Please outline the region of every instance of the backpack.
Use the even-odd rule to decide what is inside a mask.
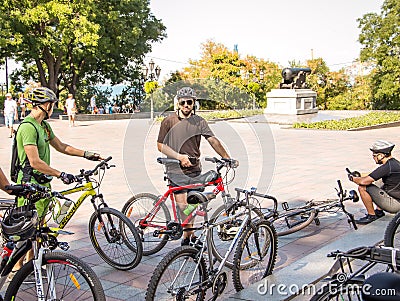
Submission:
[[[28,123],[32,125],[35,128],[37,136],[36,139],[36,145],[38,145],[39,134],[34,124],[28,121],[24,121],[19,125],[18,129],[14,133],[14,138],[12,146],[12,155],[11,162],[10,175],[11,179],[13,182],[17,182],[18,174],[21,169],[22,169],[22,165],[19,159],[18,153],[17,140],[17,133],[19,129],[20,126],[24,123]],[[28,163],[30,168],[29,160],[26,156],[26,159],[24,163]]]

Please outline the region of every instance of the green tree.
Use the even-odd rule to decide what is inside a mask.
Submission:
[[[184,80],[203,79],[202,84],[210,97],[217,100],[218,105],[214,102],[208,100],[202,101],[202,107],[211,109],[231,107],[232,108],[251,108],[253,104],[253,98],[256,102],[257,107],[266,107],[266,95],[272,88],[276,88],[281,79],[280,69],[277,64],[250,56],[243,58],[235,51],[230,51],[225,45],[209,40],[202,44],[201,58],[198,61],[190,60],[190,67],[185,68],[181,73],[181,78]],[[244,97],[243,92],[247,92],[252,98]],[[236,98],[235,94],[241,96]]]
[[[372,82],[373,107],[379,109],[399,109],[400,105],[400,22],[399,13],[400,15],[400,0],[385,0],[382,6],[380,14],[374,13],[367,14],[358,20],[361,31],[358,39],[363,46],[360,55],[360,59],[364,62],[369,62],[375,65],[375,69],[372,73],[371,84]]]
[[[151,43],[162,40],[166,36],[164,25],[150,13],[149,0],[103,1],[86,0],[66,1],[56,1],[52,0],[36,1],[4,0],[0,9],[0,17],[2,21],[0,27],[0,42],[1,56],[13,57],[18,61],[23,63],[28,73],[27,76],[58,93],[65,89],[74,94],[84,80],[86,84],[109,81],[113,84],[139,77],[139,73],[136,67],[142,63],[143,56],[151,50]],[[32,70],[38,71],[32,75]]]

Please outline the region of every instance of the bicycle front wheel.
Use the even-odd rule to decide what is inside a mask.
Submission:
[[[320,289],[309,301],[327,301],[331,300],[338,301],[359,301],[363,300],[361,296],[362,292],[362,287],[363,283],[362,281],[352,280],[347,283],[343,284],[336,281],[327,284]]]
[[[308,226],[315,218],[317,213],[315,209],[294,209],[283,213],[277,218],[273,222],[276,231],[278,236],[283,236],[294,233]]]
[[[208,278],[206,265],[203,257],[201,257],[197,249],[187,246],[183,246],[170,251],[161,261],[157,266],[149,283],[146,294],[146,301],[186,300],[199,301],[204,300],[206,292],[204,288],[200,288]]]
[[[121,212],[126,215],[134,224],[141,238],[143,246],[143,254],[145,256],[154,254],[160,251],[165,246],[168,241],[168,235],[153,235],[155,230],[158,230],[166,226],[171,219],[169,211],[165,203],[161,203],[157,208],[154,208],[159,198],[152,194],[146,193],[142,193],[133,196],[126,202]],[[146,223],[149,225],[145,227],[139,225],[139,222],[149,214],[153,210],[155,210],[153,215],[149,217]]]
[[[208,235],[208,240],[210,241],[211,245],[212,252],[216,259],[221,262],[229,248],[232,241],[236,233],[235,231],[240,225],[242,221],[240,217],[244,218],[247,213],[247,205],[244,201],[239,204],[235,214],[238,217],[233,221],[224,223],[219,226],[211,228]],[[211,225],[212,224],[222,221],[228,217],[228,214],[226,213],[225,204],[216,209],[209,221]],[[263,218],[263,215],[260,209],[251,204],[251,214],[252,218]],[[225,265],[230,269],[233,269],[233,257],[232,255],[228,257]]]
[[[42,262],[43,300],[71,300],[75,301],[82,300],[89,300],[104,301],[106,300],[101,283],[92,269],[80,259],[67,253],[57,252],[53,252],[43,255]],[[25,301],[32,300],[38,300],[35,282],[35,277],[33,261],[29,261],[14,276],[7,289],[4,300],[21,300]]]
[[[384,238],[384,242],[385,246],[391,247],[398,248],[400,247],[400,212],[398,212],[390,222],[387,226],[385,231]]]
[[[234,256],[234,268],[232,274],[234,286],[237,292],[241,290],[271,274],[275,264],[277,254],[278,242],[277,236],[274,228],[267,220],[261,220],[256,223],[252,224],[241,234]]]
[[[139,236],[132,222],[123,214],[115,209],[107,207],[104,207],[93,213],[89,222],[89,235],[93,246],[98,254],[106,263],[115,268],[121,270],[129,270],[134,268],[140,263],[142,256],[142,244]]]

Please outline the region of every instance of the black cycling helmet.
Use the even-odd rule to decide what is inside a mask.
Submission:
[[[195,91],[190,87],[184,87],[179,90],[178,91],[176,96],[178,100],[181,98],[192,98],[194,100],[198,99],[197,98]]]
[[[38,223],[38,216],[36,211],[30,210],[26,210],[25,207],[20,207],[11,210],[9,214],[2,220],[1,225],[2,232],[4,236],[8,238],[12,236],[14,237],[13,241],[20,240],[26,240],[30,238],[34,233],[36,226]]]
[[[392,143],[384,140],[379,140],[375,142],[374,142],[370,149],[373,153],[381,153],[386,155],[390,155],[391,153],[391,152],[395,146],[396,145]]]
[[[198,191],[189,191],[187,195],[187,200],[188,204],[198,204],[205,203],[208,201],[205,195]]]
[[[57,101],[59,101],[58,100],[54,92],[48,88],[44,87],[37,87],[39,88],[35,88],[29,92],[28,97],[28,101],[29,101],[34,105],[43,104],[48,102],[52,102],[53,103]]]

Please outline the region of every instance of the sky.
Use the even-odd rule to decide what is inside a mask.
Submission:
[[[201,52],[201,44],[209,40],[222,44],[231,50],[237,45],[240,56],[253,55],[260,59],[268,60],[276,63],[283,67],[287,67],[289,61],[299,61],[303,64],[307,59],[322,57],[333,72],[352,63],[351,62],[358,58],[361,46],[358,41],[360,32],[357,19],[370,12],[380,13],[384,0],[273,0],[249,0],[245,1],[233,0],[150,0],[151,11],[156,18],[161,20],[166,27],[167,38],[158,43],[153,44],[152,52],[146,56],[146,64],[152,59],[161,69],[161,79],[168,77],[169,73],[189,65],[189,59],[199,60]]]
[[[152,52],[147,55],[145,60],[146,64],[152,59],[161,69],[160,80],[167,78],[170,73],[188,66],[189,59],[196,60],[200,59],[201,51],[201,44],[209,40],[222,44],[232,51],[236,44],[242,58],[249,54],[279,64],[282,68],[287,67],[289,60],[304,63],[307,59],[322,57],[330,69],[334,71],[346,66],[359,57],[360,47],[358,40],[360,32],[357,19],[368,13],[374,12],[379,13],[384,0],[251,0],[244,1],[231,0],[150,0],[151,11],[156,18],[161,20],[166,27],[167,38],[152,45]],[[0,83],[5,83],[5,67],[0,66]],[[16,66],[11,60],[8,65],[10,73]]]

